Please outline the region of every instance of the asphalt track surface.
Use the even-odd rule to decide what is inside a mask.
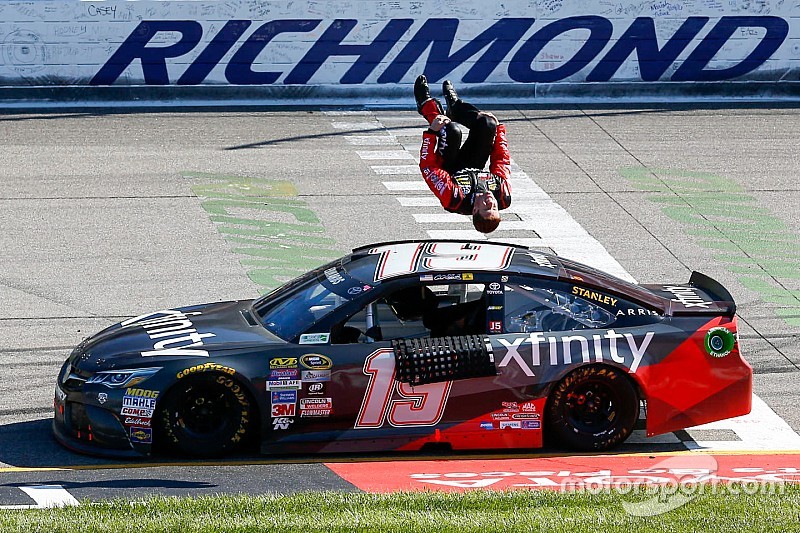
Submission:
[[[423,123],[415,111],[382,109],[358,112],[232,110],[106,113],[91,111],[0,115],[0,251],[0,506],[46,503],[46,487],[61,487],[76,498],[141,497],[148,494],[191,495],[226,492],[283,493],[304,490],[359,490],[314,457],[236,457],[224,463],[178,462],[130,465],[68,453],[50,435],[53,386],[58,369],[72,347],[84,337],[114,322],[148,311],[205,302],[256,297],[264,286],[205,204],[203,184],[246,179],[289,181],[292,197],[318,216],[326,250],[344,253],[354,246],[386,240],[469,235],[469,223],[442,216],[414,169]],[[800,379],[800,258],[799,112],[792,106],[703,106],[512,108],[491,109],[507,124],[516,173],[533,182],[634,278],[642,283],[685,282],[694,269],[721,281],[738,300],[742,349],[755,370],[755,394],[784,422],[783,450],[791,449],[800,429],[798,403]],[[705,196],[679,195],[701,212],[743,229],[734,254],[718,240],[703,238],[701,216],[684,220],[656,197],[683,179],[701,183]],[[524,204],[539,194],[519,191],[517,212],[504,213],[504,229],[491,236],[498,240],[537,238],[547,231]],[[666,440],[629,442],[621,451],[649,454],[686,449],[683,440],[722,442],[737,438],[733,431],[712,428]],[[382,457],[328,457],[343,462],[376,461]],[[322,241],[303,237],[294,242],[318,250]],[[431,460],[431,456],[392,457],[388,460]],[[798,466],[800,455],[789,456],[785,465]],[[530,459],[542,454],[522,453],[511,458]],[[770,454],[770,444],[761,442],[759,450]]]

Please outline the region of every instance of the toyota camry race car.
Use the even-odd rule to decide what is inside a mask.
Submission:
[[[457,449],[537,448],[547,441],[571,450],[605,450],[620,444],[631,434],[644,401],[648,436],[749,413],[751,405],[752,369],[739,353],[733,297],[717,282],[695,271],[687,284],[635,285],[572,261],[519,246],[481,242],[407,241],[370,245],[312,271],[255,300],[223,302],[150,312],[118,323],[79,343],[63,366],[56,382],[54,432],[60,443],[76,451],[107,456],[145,456],[160,450],[191,456],[215,456],[256,442],[262,453],[355,452],[417,450],[434,443]]]

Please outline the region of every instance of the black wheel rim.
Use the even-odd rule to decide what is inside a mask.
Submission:
[[[183,395],[175,411],[175,420],[178,426],[189,435],[195,438],[208,438],[222,432],[229,424],[230,409],[231,405],[225,391],[196,388],[192,388]]]
[[[604,381],[598,380],[592,380],[579,384],[567,392],[565,407],[567,419],[574,429],[584,433],[597,434],[609,430],[617,424],[620,416],[619,408],[621,400],[615,390]]]

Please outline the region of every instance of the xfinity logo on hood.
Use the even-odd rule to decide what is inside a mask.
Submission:
[[[196,348],[203,345],[203,339],[216,336],[212,333],[198,333],[188,317],[201,314],[197,312],[184,313],[177,310],[161,310],[131,318],[121,323],[121,327],[136,326],[141,326],[151,339],[155,341],[152,350],[140,352],[143,357],[158,356],[196,356],[209,357],[208,351]]]

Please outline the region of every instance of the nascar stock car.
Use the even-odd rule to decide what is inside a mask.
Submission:
[[[734,301],[726,288],[696,271],[684,284],[635,285],[578,263],[521,246],[482,242],[402,241],[365,246],[340,259],[302,275],[259,299],[216,303],[151,312],[120,322],[80,342],[62,367],[56,384],[54,431],[59,442],[75,451],[108,456],[146,456],[159,451],[194,456],[216,456],[250,444],[264,453],[356,452],[418,450],[432,444],[456,449],[540,448],[544,441],[571,450],[607,450],[629,437],[644,405],[648,436],[749,413],[751,405],[752,369],[739,353]]]

